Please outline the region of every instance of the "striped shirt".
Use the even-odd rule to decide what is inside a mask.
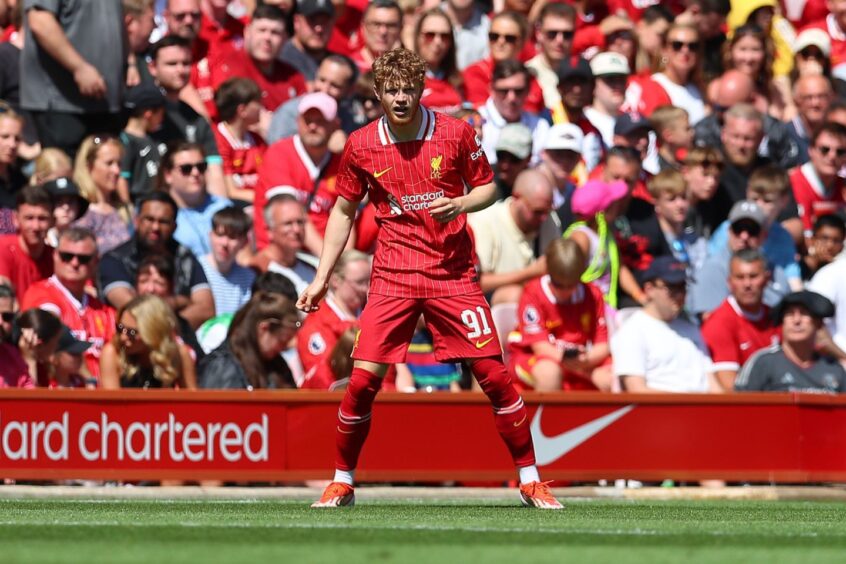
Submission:
[[[256,275],[254,270],[234,264],[229,272],[224,275],[213,265],[208,255],[198,258],[209,284],[214,298],[216,315],[235,313],[242,305],[248,301],[251,295],[251,287]]]

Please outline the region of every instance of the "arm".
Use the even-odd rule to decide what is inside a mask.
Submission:
[[[647,386],[645,376],[625,375],[620,377],[624,390],[631,393],[668,393],[661,390],[652,389]]]
[[[181,344],[179,350],[182,367],[182,373],[178,381],[179,387],[182,389],[188,389],[193,390],[198,389],[195,363],[187,345]]]
[[[630,269],[621,263],[620,267],[619,280],[620,288],[628,295],[640,304],[644,305],[646,301],[646,297],[636,280]]]
[[[227,197],[226,183],[222,164],[218,162],[207,163],[208,165],[206,176],[207,189],[210,194],[223,197]]]
[[[483,292],[487,293],[507,285],[517,284],[522,285],[532,279],[547,273],[545,257],[541,257],[533,262],[527,267],[515,271],[500,273],[481,273],[480,278],[480,284]]]
[[[106,297],[107,301],[116,309],[120,309],[124,305],[134,298],[136,294],[135,290],[129,287],[120,286],[122,287],[116,287],[107,292]]]
[[[328,221],[318,268],[314,279],[297,301],[297,307],[306,313],[318,310],[318,305],[328,289],[328,281],[337,261],[345,247],[353,225],[358,205],[358,201],[351,201],[339,196],[332,210]]]
[[[737,370],[717,370],[715,373],[715,379],[720,388],[723,393],[732,393],[734,390],[734,383],[737,376]]]
[[[207,288],[203,288],[192,292],[189,304],[178,312],[191,326],[195,331],[207,320],[215,316],[215,308],[213,296],[211,290]]]
[[[120,382],[118,354],[114,346],[111,342],[107,342],[102,349],[100,360],[100,387],[103,389],[120,389]]]
[[[85,96],[95,98],[102,98],[106,92],[106,85],[105,81],[96,68],[83,58],[69,41],[55,15],[50,11],[32,8],[27,13],[27,21],[32,32],[33,37],[44,51],[72,74],[79,90]]]
[[[429,208],[429,212],[435,220],[441,223],[445,223],[451,221],[463,213],[472,213],[486,208],[492,204],[496,199],[496,188],[493,182],[472,188],[466,195],[455,198],[440,197],[432,202]]]

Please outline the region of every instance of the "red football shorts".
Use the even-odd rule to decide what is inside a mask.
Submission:
[[[502,354],[501,348],[491,316],[490,309],[482,293],[478,291],[472,294],[437,298],[402,298],[371,294],[359,321],[360,328],[352,353],[353,359],[390,364],[405,361],[408,347],[421,313],[433,337],[435,359],[440,361],[497,356]]]

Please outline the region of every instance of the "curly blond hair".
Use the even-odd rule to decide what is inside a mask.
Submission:
[[[422,88],[425,79],[426,63],[419,55],[405,48],[397,48],[383,54],[374,61],[372,68],[376,90],[381,93],[386,86],[407,85]]]
[[[116,319],[121,320],[126,311],[136,318],[138,329],[138,335],[149,350],[149,358],[153,368],[154,377],[162,382],[164,387],[171,387],[182,374],[182,362],[178,344],[176,340],[177,320],[171,308],[159,297],[152,295],[136,297],[119,309]],[[127,355],[120,341],[120,333],[115,333],[112,343],[119,352],[119,364],[121,373],[130,380],[141,368],[138,359]]]

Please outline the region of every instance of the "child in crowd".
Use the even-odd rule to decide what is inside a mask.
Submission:
[[[247,78],[235,77],[227,80],[220,86],[215,94],[215,100],[220,120],[214,130],[216,140],[223,164],[227,194],[230,199],[253,203],[255,197],[254,190],[258,181],[258,170],[267,145],[258,134],[251,131],[260,121],[262,109],[262,91],[255,82]]]
[[[63,327],[49,370],[48,380],[44,382],[39,382],[39,386],[44,386],[51,389],[62,388],[82,388],[89,387],[93,388],[97,385],[94,380],[88,385],[82,373],[84,362],[83,353],[91,346],[90,342],[77,340],[68,328]]]
[[[694,131],[690,124],[687,112],[682,108],[670,105],[664,105],[657,108],[650,116],[650,122],[657,137],[658,161],[660,170],[672,169],[679,170],[688,151],[692,146],[694,135]]]
[[[140,197],[152,191],[161,160],[166,150],[166,146],[155,142],[149,135],[160,128],[165,114],[165,97],[157,86],[149,83],[143,83],[128,90],[126,96],[125,106],[129,112],[128,122],[120,135],[120,139],[125,148],[121,169],[121,181],[119,187],[120,198],[126,202],[134,202]]]
[[[248,244],[248,236],[253,222],[243,210],[231,206],[217,211],[212,218],[212,230],[209,235],[211,252],[206,256],[197,257],[208,280],[214,298],[216,315],[234,313],[249,300],[251,293],[250,289],[256,277],[255,271],[237,264],[236,259],[239,254]]]
[[[846,237],[846,224],[840,214],[828,214],[818,218],[814,226],[807,253],[800,264],[803,280],[807,281],[811,279],[817,271],[834,260],[843,250]]]

